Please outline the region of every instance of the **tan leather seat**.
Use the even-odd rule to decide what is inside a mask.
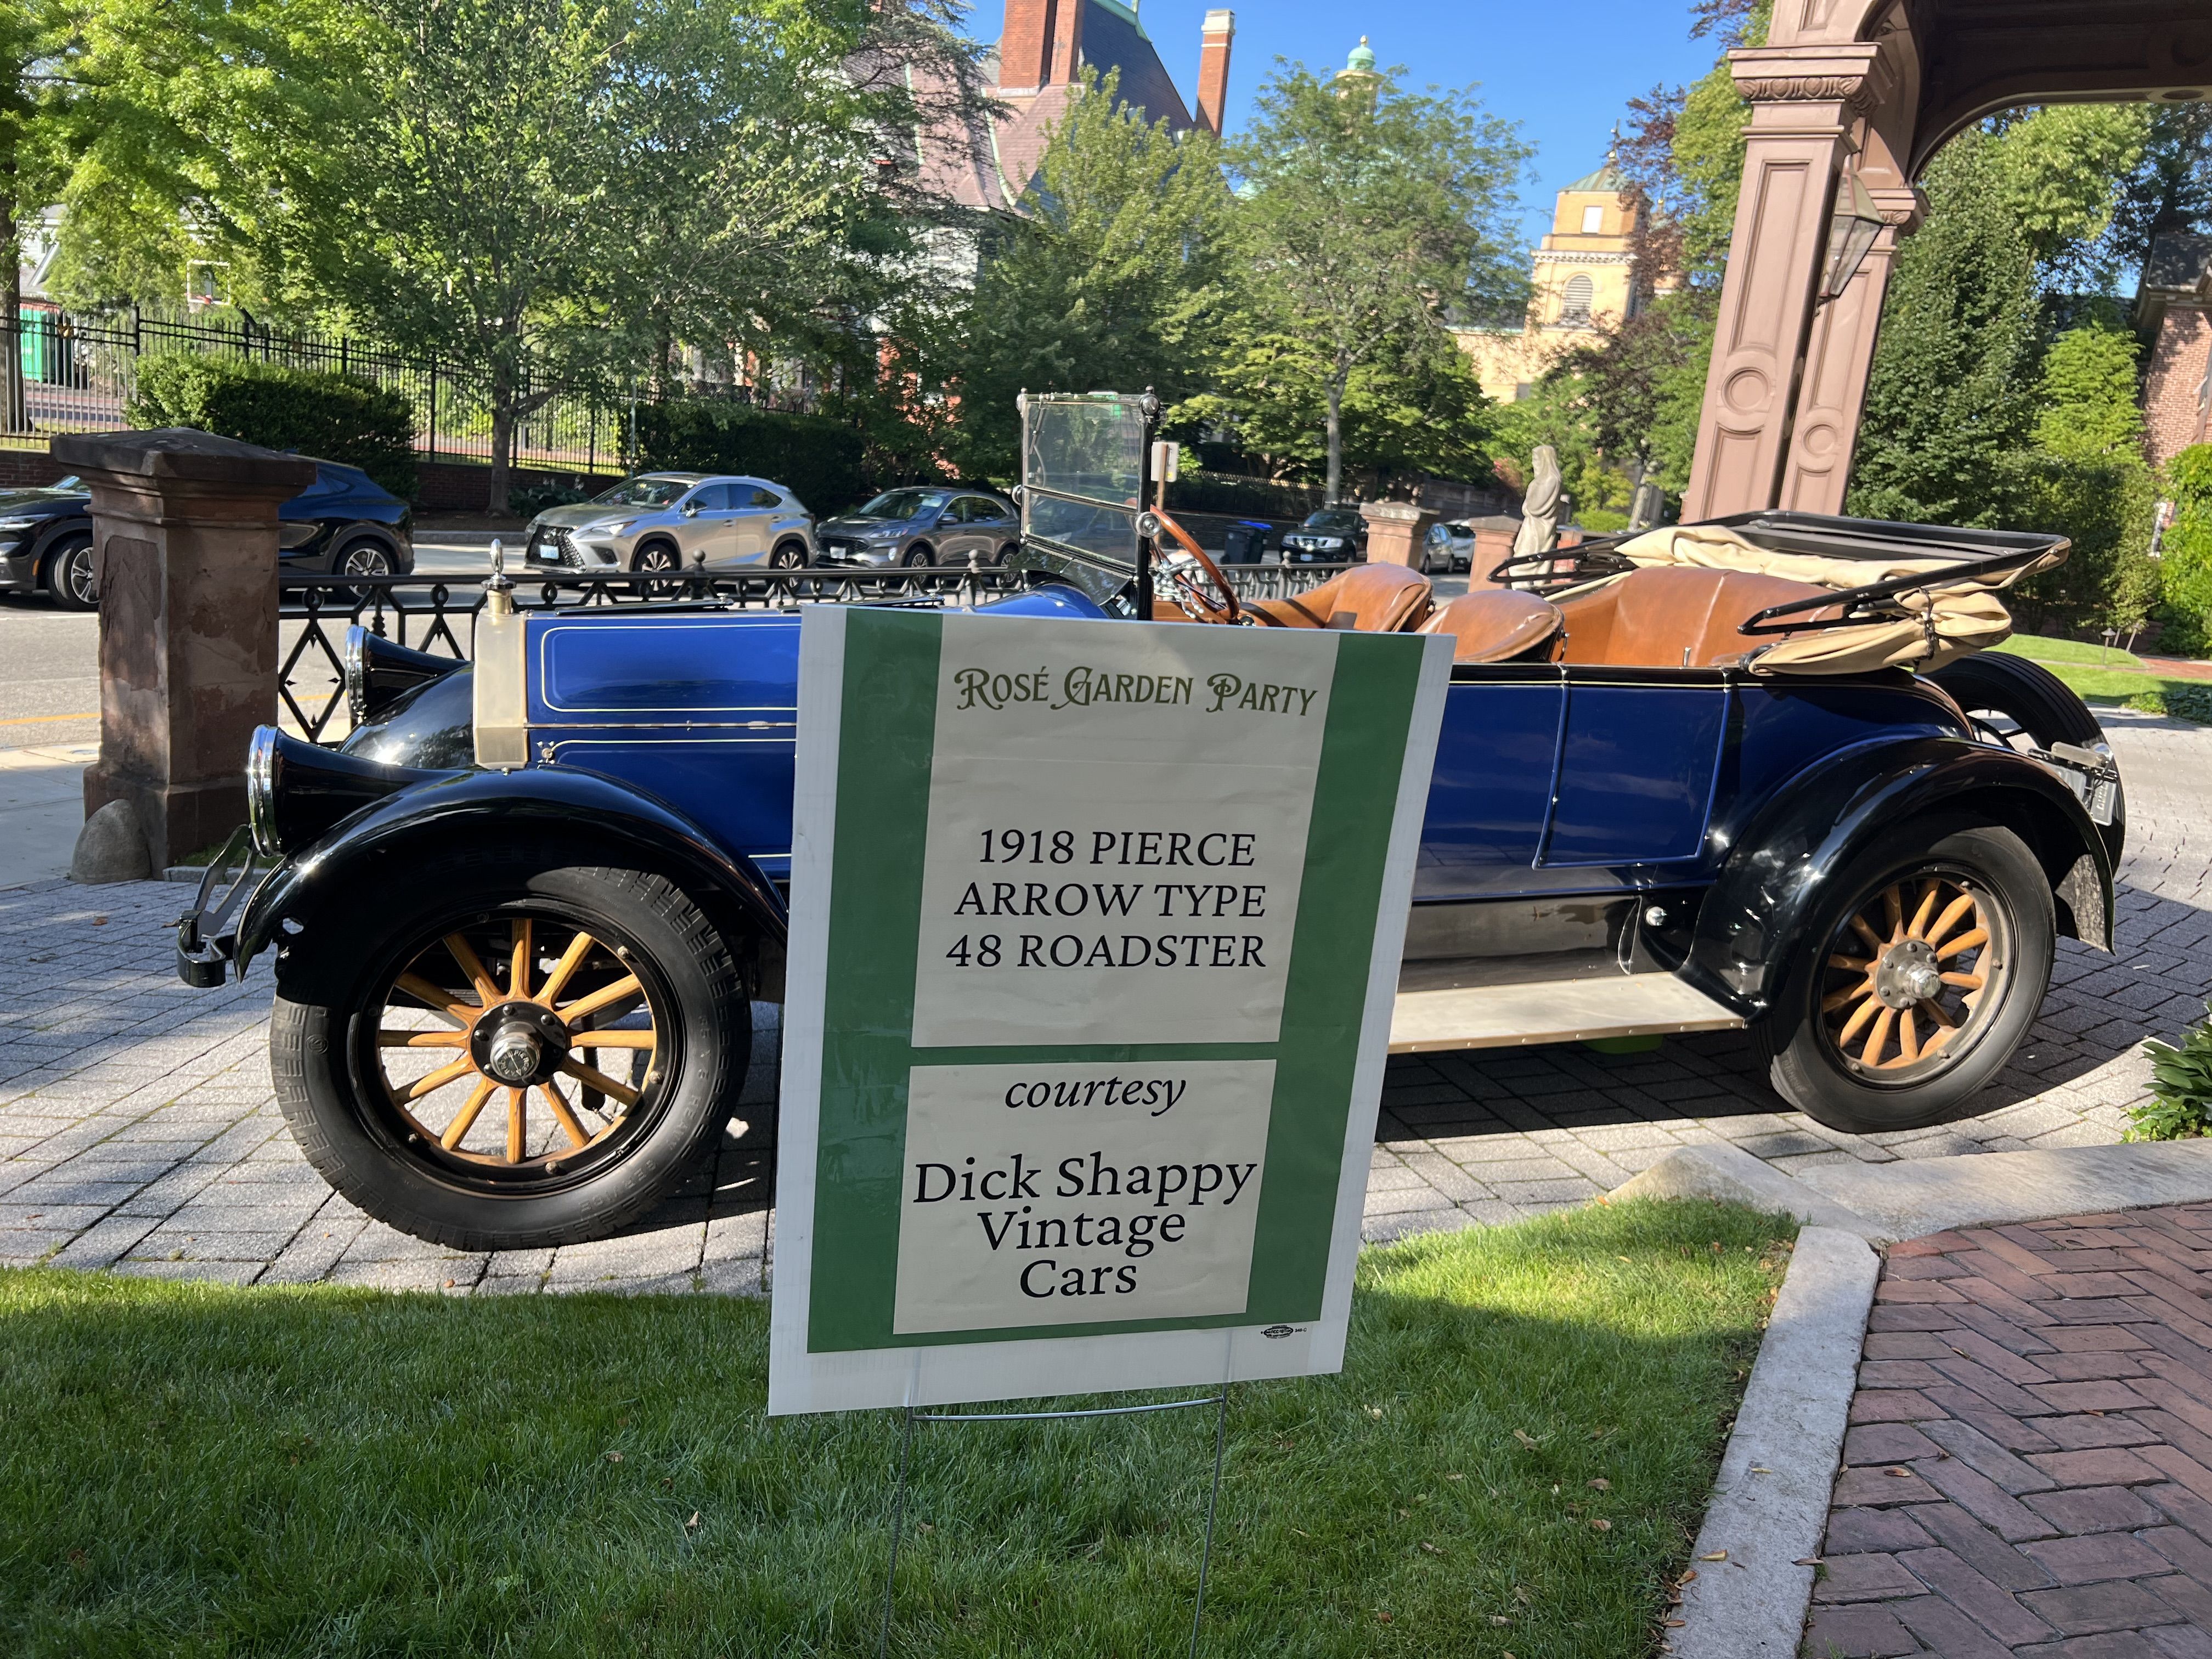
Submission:
[[[1835,597],[1829,589],[1751,573],[1663,566],[1638,570],[1593,592],[1565,599],[1557,607],[1565,619],[1565,638],[1559,659],[1569,664],[1705,668],[1744,655],[1778,636],[1742,635],[1739,625],[1764,609],[1813,599]]]
[[[1243,607],[1261,625],[1386,633],[1414,630],[1426,619],[1432,607],[1431,586],[1426,576],[1395,563],[1380,562],[1358,565],[1310,591],[1288,599],[1250,601]]]
[[[1536,595],[1512,590],[1485,590],[1454,599],[1435,611],[1418,631],[1425,634],[1447,634],[1455,636],[1455,663],[1497,663],[1540,653],[1559,633],[1564,620],[1559,608]]]

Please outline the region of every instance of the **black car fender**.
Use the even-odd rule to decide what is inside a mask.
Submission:
[[[64,514],[52,520],[37,532],[30,550],[33,574],[36,580],[44,581],[47,561],[57,544],[75,534],[91,535],[93,527],[89,514]]]
[[[393,884],[404,884],[426,856],[473,846],[504,848],[523,836],[554,844],[573,862],[639,861],[675,879],[709,915],[741,960],[754,955],[770,989],[780,977],[787,928],[786,907],[773,884],[749,860],[734,860],[681,813],[643,792],[601,775],[564,767],[457,773],[417,785],[365,807],[274,871],[254,894],[239,923],[234,957],[239,974],[283,930],[280,975],[312,976],[318,969],[318,927],[324,916]],[[330,947],[342,958],[349,947],[336,942]]]
[[[2112,950],[2113,868],[2103,838],[2077,799],[2049,769],[2026,757],[1948,737],[1868,743],[1838,751],[1769,798],[1741,829],[1716,829],[1729,842],[1720,873],[1700,908],[1695,936],[1681,975],[1747,1018],[1771,1007],[1784,977],[1829,894],[1828,885],[1874,838],[1916,817],[1961,815],[2009,829],[2027,841],[2051,882],[2060,932],[2108,952]]]

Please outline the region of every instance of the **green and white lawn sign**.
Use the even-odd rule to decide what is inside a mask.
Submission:
[[[823,606],[804,616],[769,1396],[771,1413],[947,1403],[1314,1374],[1340,1370],[1369,1161],[1415,859],[1451,657],[1448,637],[1006,617]]]

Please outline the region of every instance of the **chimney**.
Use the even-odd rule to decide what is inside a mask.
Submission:
[[[1217,137],[1222,132],[1234,25],[1233,10],[1211,9],[1204,16],[1196,115],[1198,125]]]
[[[1077,79],[1082,62],[1082,34],[1084,13],[1089,0],[1048,0],[1047,15],[1050,27],[1051,47],[1047,84],[1073,84]]]
[[[1000,42],[999,91],[1028,94],[1056,80],[1073,76],[1054,75],[1056,34],[1068,26],[1071,17],[1079,31],[1079,11],[1085,0],[1007,0],[1004,27]]]

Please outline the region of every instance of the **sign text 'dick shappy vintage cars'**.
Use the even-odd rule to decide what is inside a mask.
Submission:
[[[770,1410],[781,1413],[1012,1397],[1327,1371],[1340,1365],[1368,1160],[1414,858],[1450,659],[1438,641],[1322,631],[1287,634],[821,608],[805,618]]]

